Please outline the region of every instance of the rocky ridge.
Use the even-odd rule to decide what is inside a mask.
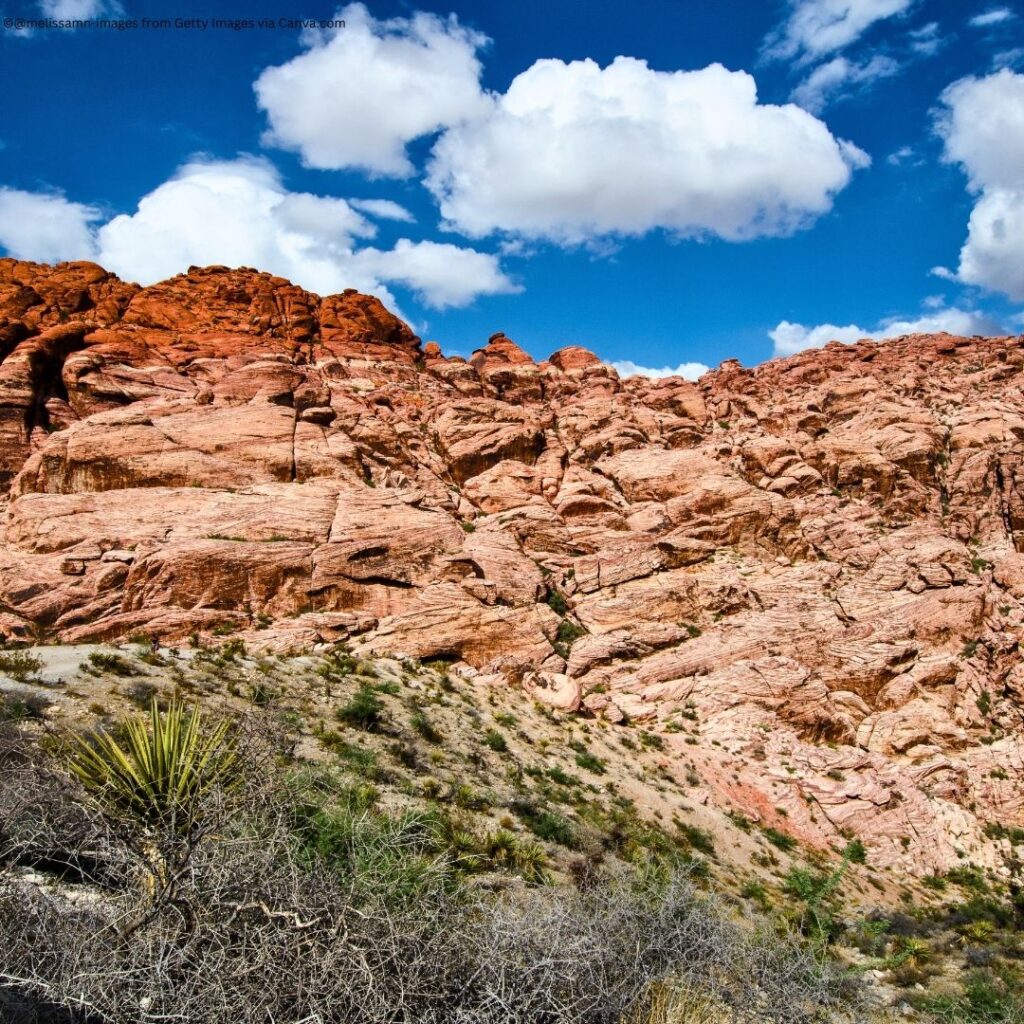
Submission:
[[[86,262],[49,267],[0,259],[0,633],[9,640],[106,641],[145,631],[166,641],[233,627],[249,645],[285,649],[344,640],[358,653],[437,660],[555,707],[645,727],[663,738],[666,770],[698,765],[705,799],[820,846],[857,833],[876,862],[923,874],[970,861],[995,868],[1012,852],[990,826],[1024,825],[1024,553],[1024,338],[915,337],[828,347],[747,369],[730,360],[696,382],[620,377],[583,348],[562,348],[540,364],[500,333],[468,359],[446,358],[372,298],[352,292],[321,298],[268,274],[209,266],[142,290]]]

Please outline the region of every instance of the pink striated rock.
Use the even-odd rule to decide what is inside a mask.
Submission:
[[[579,685],[564,674],[548,672],[533,672],[526,675],[523,680],[523,688],[528,695],[548,706],[562,711],[573,712],[579,710],[581,703],[581,690]]]
[[[579,370],[602,365],[601,360],[593,353],[579,346],[568,346],[559,349],[550,356],[548,361],[559,370],[566,372],[574,370]]]
[[[501,333],[467,360],[446,358],[373,299],[352,291],[322,298],[253,269],[197,268],[148,289],[124,283],[93,264],[36,265],[0,259],[0,637],[25,639],[43,631],[60,640],[115,639],[143,629],[173,642],[232,618],[249,645],[287,651],[345,639],[357,653],[443,658],[496,683],[510,680],[553,707],[665,731],[670,771],[692,761],[706,798],[824,847],[853,830],[869,845],[872,862],[924,873],[970,860],[997,867],[1000,849],[984,833],[985,822],[1024,825],[1024,451],[1024,339],[921,336],[827,347],[747,369],[730,360],[698,381],[625,379],[581,348],[562,348],[540,365]]]

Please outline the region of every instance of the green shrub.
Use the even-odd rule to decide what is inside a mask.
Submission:
[[[19,697],[10,695],[0,695],[0,723],[11,722],[20,722],[31,719],[43,719],[52,702],[42,697],[32,695]]]
[[[453,788],[451,796],[452,802],[462,809],[479,811],[486,810],[490,805],[490,799],[467,783],[458,783]]]
[[[508,748],[507,742],[503,734],[493,729],[489,729],[485,732],[483,741],[487,747],[496,752],[501,753],[506,752]]]
[[[383,721],[384,706],[377,696],[376,688],[369,684],[363,683],[349,701],[336,711],[338,719],[350,726],[368,731],[376,731]]]
[[[339,680],[353,673],[356,669],[358,662],[344,647],[336,647],[325,656],[323,662],[316,670],[318,675],[330,680]]]
[[[540,838],[561,845],[570,849],[578,849],[580,845],[580,838],[577,827],[567,818],[554,812],[539,808],[527,801],[515,801],[512,806],[513,811],[532,833]]]
[[[563,645],[568,648],[579,638],[586,635],[586,630],[576,623],[568,619],[562,619],[558,627],[556,634],[556,642]]]
[[[606,767],[605,762],[600,758],[585,750],[576,754],[575,761],[577,766],[598,775],[606,774]]]
[[[663,737],[657,734],[645,730],[640,732],[639,736],[641,744],[645,748],[663,751],[665,746]]]
[[[96,672],[104,672],[123,677],[129,677],[139,675],[139,670],[119,654],[97,651],[89,654],[88,659],[89,664]]]
[[[976,970],[968,975],[962,986],[961,994],[926,997],[916,1000],[920,1008],[941,1020],[962,1024],[1018,1024],[1024,1016],[1024,1001],[1011,986],[990,971]]]
[[[154,699],[159,699],[159,692],[153,684],[143,681],[128,684],[122,692],[129,701],[141,710],[147,710],[151,705]]]
[[[581,781],[578,777],[566,772],[560,766],[556,765],[547,769],[545,773],[549,779],[560,785],[568,787],[581,785]]]
[[[699,827],[688,823],[679,823],[677,827],[691,847],[710,856],[714,856],[715,850],[713,837],[710,832]]]
[[[773,845],[785,852],[792,851],[797,845],[797,841],[791,836],[778,830],[773,827],[766,827],[763,831],[765,838]]]
[[[246,655],[246,649],[244,641],[240,638],[235,637],[222,644],[217,655],[225,662],[233,662],[237,658]]]
[[[420,711],[414,714],[410,719],[410,723],[412,727],[423,739],[432,744],[440,743],[443,739],[443,735],[431,722],[424,712]]]
[[[21,650],[13,651],[0,651],[0,671],[17,681],[23,682],[34,676],[42,667],[42,660],[37,656]]]
[[[797,924],[805,934],[823,944],[827,944],[835,936],[837,929],[835,918],[837,893],[845,871],[845,861],[834,870],[817,872],[804,868],[792,867],[786,875],[783,888],[786,893],[795,897],[799,901]]]
[[[867,852],[863,842],[859,838],[855,838],[847,843],[843,850],[843,855],[844,859],[851,863],[860,864],[865,864],[867,859]]]

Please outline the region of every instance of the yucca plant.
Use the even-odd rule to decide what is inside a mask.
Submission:
[[[70,768],[89,791],[118,812],[139,820],[144,826],[168,828],[173,835],[186,836],[196,824],[200,799],[216,784],[232,780],[237,761],[235,740],[229,720],[207,723],[198,707],[187,707],[175,698],[163,713],[153,697],[148,716],[123,719],[116,736],[102,729],[89,737],[74,736]]]
[[[515,868],[528,883],[545,884],[549,882],[550,878],[547,870],[548,860],[546,853],[540,844],[532,842],[520,842],[514,856]]]
[[[175,698],[163,713],[153,696],[148,715],[122,719],[115,735],[102,729],[90,736],[73,735],[69,770],[117,817],[127,821],[126,842],[141,855],[146,870],[145,889],[152,905],[174,897],[176,875],[188,861],[202,831],[201,799],[217,784],[232,784],[238,779],[236,741],[230,721],[206,722],[197,706],[187,707]]]

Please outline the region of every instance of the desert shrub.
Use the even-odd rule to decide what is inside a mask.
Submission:
[[[326,654],[322,663],[317,669],[317,674],[329,679],[341,679],[353,673],[356,669],[358,662],[344,647],[336,647]]]
[[[0,651],[0,671],[17,681],[23,682],[35,676],[42,666],[42,662],[39,657],[23,650],[16,650],[12,651]]]
[[[843,851],[843,856],[848,862],[858,864],[865,864],[867,860],[867,852],[864,843],[859,839],[855,838],[847,843]]]
[[[418,711],[410,718],[410,723],[413,728],[423,739],[429,743],[434,744],[440,743],[444,738],[443,734],[430,720],[424,712]]]
[[[688,823],[679,823],[677,827],[689,846],[710,856],[714,855],[715,850],[713,837],[709,831]]]
[[[529,801],[521,800],[513,802],[512,809],[529,830],[541,839],[559,844],[570,849],[578,849],[581,843],[578,828],[567,818],[557,813],[538,807]]]
[[[550,779],[557,784],[568,787],[577,786],[581,785],[581,780],[580,778],[565,771],[558,764],[546,769],[544,774]]]
[[[778,830],[773,827],[766,827],[763,831],[764,836],[772,845],[785,852],[793,850],[797,845],[797,841],[791,836]]]
[[[916,1000],[919,1008],[929,1013],[938,1021],[948,1024],[1021,1024],[1024,1020],[1024,1000],[1020,993],[1020,985],[1010,982],[988,969],[977,969],[968,973],[963,981],[959,991],[953,994],[923,997]]]
[[[158,697],[158,690],[153,684],[143,681],[126,685],[122,692],[129,701],[141,710],[148,710],[154,699]]]
[[[542,864],[543,850],[518,836],[476,839],[441,811],[385,811],[373,788],[330,768],[278,768],[279,756],[254,759],[240,746],[237,764],[245,777],[218,802],[218,781],[207,796],[221,811],[216,830],[199,843],[173,891],[142,894],[132,879],[138,819],[104,814],[70,775],[45,764],[38,749],[0,747],[0,947],[3,951],[3,990],[38,1011],[47,1003],[71,1020],[121,1024],[174,1020],[203,1024],[314,1020],[360,1024],[617,1024],[624,1020],[661,1022],[649,1014],[659,985],[715,1004],[732,1024],[800,1024],[835,1019],[847,989],[837,977],[791,940],[738,923],[683,872],[593,871],[584,889],[556,886],[483,888],[462,883],[463,873],[504,860],[525,876]],[[70,889],[76,880],[45,886],[3,867],[31,848],[39,863],[64,858],[70,848],[94,859],[87,899]]]
[[[567,618],[563,618],[558,627],[556,633],[554,648],[561,656],[566,657],[575,641],[586,634],[586,630],[578,624]]]
[[[383,718],[384,706],[377,695],[376,688],[370,684],[364,683],[358,689],[351,699],[337,711],[337,717],[343,722],[351,726],[368,731],[376,731],[381,725]]]
[[[793,916],[798,927],[815,942],[823,946],[828,944],[841,930],[836,918],[839,907],[840,888],[849,863],[849,858],[845,854],[840,863],[831,869],[817,870],[793,866],[785,877],[783,888],[786,893],[796,898],[797,905]]]
[[[29,694],[24,696],[8,695],[0,695],[0,723],[23,721],[29,719],[44,719],[47,710],[53,703],[43,697]]]
[[[114,653],[97,651],[89,654],[88,659],[89,666],[97,672],[104,672],[115,675],[125,677],[137,676],[140,671],[126,659],[120,655]]]
[[[506,752],[508,748],[507,742],[503,734],[496,730],[492,729],[487,729],[484,735],[484,742],[487,747],[493,751],[500,753]]]
[[[600,758],[586,750],[577,753],[575,757],[575,762],[577,766],[595,774],[605,774],[606,770],[605,762]]]

